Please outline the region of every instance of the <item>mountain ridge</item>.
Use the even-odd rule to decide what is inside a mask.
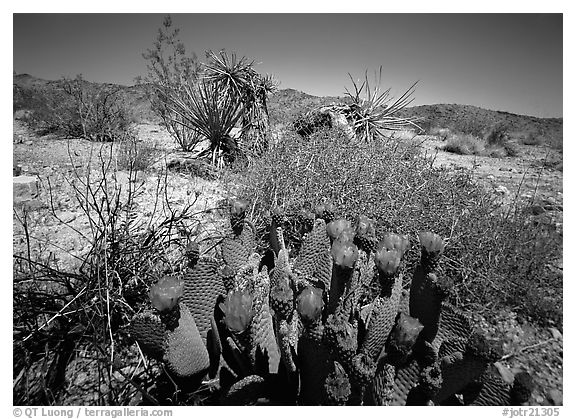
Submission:
[[[421,118],[424,128],[441,127],[455,129],[459,126],[477,123],[487,126],[503,123],[507,124],[513,131],[532,131],[543,132],[557,140],[562,141],[563,117],[555,117],[549,118],[518,114],[506,111],[485,109],[474,105],[458,104],[427,104],[408,107],[402,110],[400,116]],[[292,88],[280,89],[270,96],[268,103],[271,124],[287,124],[300,114],[317,107],[337,103],[345,103],[351,99],[345,97],[333,96],[318,97]],[[121,85],[110,83],[97,83],[86,81],[91,84],[98,85],[116,86],[122,90],[128,99],[128,104],[138,111],[138,119],[153,122],[159,122],[158,117],[152,113],[145,92],[145,86],[136,84],[131,86]],[[13,75],[13,87],[26,88],[57,87],[61,86],[61,80],[47,80],[25,73]]]

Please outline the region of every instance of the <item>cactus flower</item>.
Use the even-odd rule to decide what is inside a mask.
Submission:
[[[321,204],[318,204],[314,209],[314,213],[317,219],[318,218],[323,218],[323,215],[325,210],[325,206]]]
[[[378,269],[384,274],[390,276],[394,275],[397,271],[400,264],[402,253],[398,250],[387,250],[384,248],[380,248],[382,249],[377,250],[375,256],[375,261]]]
[[[363,215],[359,215],[356,220],[356,235],[361,236],[370,236],[375,234],[375,224],[373,220]]]
[[[402,235],[388,232],[390,233],[385,233],[383,238],[378,245],[378,248],[384,248],[387,250],[395,250],[399,251],[402,255],[409,249],[410,243],[408,236]]]
[[[434,233],[430,232],[421,232],[418,234],[421,245],[427,253],[438,254],[438,255],[443,252],[445,244],[443,239],[438,235]]]
[[[231,201],[231,214],[237,216],[241,216],[245,214],[247,208],[249,203],[247,200],[243,199],[236,199]]]
[[[224,321],[229,330],[235,333],[240,333],[246,330],[252,321],[253,314],[253,297],[247,291],[231,291],[224,302],[219,305],[224,314]]]
[[[339,219],[326,224],[326,231],[328,235],[332,240],[336,240],[340,235],[343,231],[351,229],[351,225],[349,221],[344,219]]]
[[[303,321],[310,323],[314,323],[320,318],[323,307],[323,302],[322,295],[323,291],[319,288],[313,287],[307,287],[301,292],[297,298],[297,310]]]
[[[333,258],[335,264],[341,267],[353,268],[359,256],[357,246],[352,243],[348,241],[342,241],[338,240],[333,243],[331,250],[331,254]]]
[[[174,276],[165,276],[150,287],[149,295],[152,305],[160,312],[168,311],[174,308],[183,294],[184,286],[182,279]]]
[[[401,312],[400,315],[395,326],[393,333],[393,337],[398,345],[407,348],[411,348],[415,343],[420,333],[424,328],[418,319],[409,316]]]

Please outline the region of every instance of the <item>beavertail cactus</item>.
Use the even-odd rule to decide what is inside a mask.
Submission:
[[[328,223],[332,222],[335,218],[335,208],[333,204],[329,201],[326,201],[326,202],[322,204],[315,207],[315,212],[317,217],[320,218],[324,219],[326,223]]]
[[[335,361],[333,371],[330,373],[325,381],[325,388],[327,404],[332,405],[337,405],[342,406],[346,404],[351,393],[351,388],[347,373],[339,363]]]
[[[501,355],[497,346],[493,343],[487,340],[478,333],[474,333],[470,338],[464,352],[456,352],[441,359],[441,363],[443,382],[442,386],[435,397],[433,401],[440,403],[452,395],[461,391],[469,384],[482,375],[489,365],[497,360]]]
[[[301,209],[298,213],[296,219],[297,223],[301,228],[301,233],[308,233],[313,229],[315,217],[314,213],[306,209]]]
[[[396,323],[389,337],[386,347],[387,361],[394,365],[401,365],[406,362],[420,334],[424,327],[418,320],[404,314],[405,313],[400,313]]]
[[[150,288],[150,300],[159,313],[158,315],[150,313],[139,314],[134,317],[130,327],[130,331],[135,340],[140,343],[141,348],[151,356],[163,360],[170,372],[178,377],[184,378],[203,374],[207,372],[210,365],[208,352],[192,316],[186,306],[178,303],[183,291],[183,283],[179,278],[171,277],[164,277]]]
[[[200,252],[199,245],[198,243],[194,241],[190,241],[186,246],[185,255],[188,261],[188,267],[190,268],[194,268],[194,267],[197,263],[200,257]]]
[[[207,333],[211,326],[211,319],[213,315],[214,306],[217,298],[220,294],[226,295],[225,283],[219,269],[217,261],[201,258],[192,269],[189,268],[183,271],[182,277],[184,281],[184,288],[182,297],[180,303],[186,305],[194,319],[203,339],[206,339]],[[234,282],[232,278],[230,282]]]
[[[330,241],[326,231],[326,225],[323,219],[317,219],[311,232],[306,236],[299,254],[294,262],[293,270],[299,272],[303,276],[313,277],[318,271],[324,272],[328,269],[331,273],[332,262],[328,257],[328,261],[324,255],[330,250]],[[323,266],[328,262],[328,266]]]
[[[334,220],[334,207],[327,202],[316,208],[316,220],[306,208],[297,214],[296,220],[287,220],[278,208],[271,213],[270,246],[261,256],[255,252],[256,229],[246,218],[247,202],[239,201],[231,205],[231,220],[234,230],[221,244],[224,265],[200,259],[186,270],[184,292],[180,299],[177,283],[151,292],[155,306],[165,314],[149,313],[135,317],[131,329],[144,351],[164,361],[180,374],[189,374],[191,370],[206,371],[213,377],[219,370],[224,404],[280,403],[349,405],[362,404],[390,405],[499,404],[524,403],[531,394],[531,381],[520,374],[513,386],[502,381],[488,369],[501,355],[497,347],[473,331],[470,319],[446,301],[453,284],[437,268],[446,243],[440,236],[429,232],[420,232],[421,256],[408,290],[403,288],[404,256],[411,245],[407,236],[391,233],[376,238],[374,221],[364,216],[355,218],[354,228],[346,219]],[[187,319],[195,321],[201,333],[204,329],[204,311],[192,312],[192,307],[205,300],[212,303],[213,317],[208,341],[211,359],[210,370],[204,352],[194,348],[195,362],[190,354],[173,358],[189,345],[192,327]],[[283,224],[304,233],[301,242],[297,232],[284,235]],[[174,333],[183,327],[189,335],[171,335],[170,322],[175,324]],[[202,283],[201,291],[192,291],[193,285]],[[300,242],[300,251],[291,259]],[[185,303],[179,310],[178,300]],[[220,356],[226,361],[220,366]]]
[[[206,373],[210,365],[209,355],[206,347],[195,324],[194,319],[186,306],[181,306],[179,325],[174,331],[169,331],[167,335],[164,359],[170,371],[179,377],[189,377],[195,375],[202,375]]]
[[[423,339],[429,342],[433,341],[438,331],[443,300],[447,297],[452,286],[452,281],[438,276],[432,271],[435,271],[440,257],[444,249],[444,242],[441,237],[433,233],[428,232],[424,232],[419,234],[421,245],[421,259],[419,264],[416,269],[411,283],[409,305],[410,316],[418,318],[425,328],[422,334]]]
[[[294,310],[294,295],[292,290],[289,285],[288,276],[286,275],[270,288],[270,306],[279,320],[289,320]]]
[[[335,312],[342,299],[347,297],[351,290],[351,280],[354,272],[354,268],[359,256],[357,247],[351,242],[344,242],[337,240],[332,244],[331,254],[333,259],[332,276],[330,287],[328,306],[328,313],[330,314]]]

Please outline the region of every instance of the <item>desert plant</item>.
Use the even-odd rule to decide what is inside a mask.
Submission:
[[[452,404],[456,393],[466,393],[465,404],[507,404],[528,401],[533,387],[528,374],[519,374],[514,386],[508,385],[490,371],[490,365],[502,357],[500,347],[484,338],[467,315],[445,302],[453,286],[452,282],[441,277],[438,267],[445,249],[445,241],[439,236],[429,232],[419,233],[421,250],[408,295],[402,292],[402,279],[399,268],[409,244],[399,235],[386,235],[375,250],[359,251],[353,243],[356,232],[364,232],[365,217],[357,217],[357,230],[351,230],[346,222],[337,222],[339,228],[327,226],[331,211],[321,212],[299,253],[292,258],[289,244],[284,242],[283,228],[278,225],[286,219],[279,209],[275,210],[270,227],[270,251],[274,253],[274,260],[265,261],[255,250],[254,231],[245,213],[246,201],[236,200],[231,202],[229,244],[222,247],[222,255],[226,265],[220,277],[212,277],[211,281],[227,288],[227,295],[203,291],[208,287],[197,279],[203,276],[209,261],[193,266],[183,286],[187,299],[179,305],[173,297],[183,291],[170,289],[151,295],[153,306],[167,314],[173,305],[185,311],[200,310],[197,318],[209,317],[210,321],[198,327],[200,335],[205,336],[210,362],[199,366],[212,377],[219,373],[220,404],[286,404],[409,405]],[[147,315],[139,314],[132,319],[132,330],[137,340],[151,357],[171,350],[172,358],[163,356],[168,368],[174,368],[174,361],[189,356],[185,342],[173,341],[158,345],[165,337]],[[371,295],[366,285],[375,282],[381,284],[378,295]],[[200,359],[206,360],[203,345],[195,345]],[[323,257],[308,258],[315,253],[328,255],[327,271]],[[300,270],[302,260],[306,260],[307,274]],[[167,321],[178,317],[163,314]],[[181,320],[173,325],[180,328],[184,326]],[[178,284],[179,280],[169,280],[170,284]],[[328,236],[335,236],[331,244]],[[288,217],[288,222],[299,222]]]
[[[346,88],[346,94],[352,102],[346,115],[352,126],[358,138],[366,142],[372,142],[382,136],[382,130],[403,129],[410,125],[420,132],[424,131],[416,124],[417,119],[408,117],[402,117],[397,114],[413,101],[412,97],[417,81],[396,100],[390,94],[391,88],[381,92],[381,86],[382,66],[378,73],[375,78],[375,85],[371,89],[366,70],[362,83],[355,81],[349,73],[353,88],[352,92]]]
[[[534,130],[530,130],[530,131],[520,134],[519,139],[520,142],[524,145],[540,145],[544,143],[544,140],[542,134]]]
[[[203,78],[217,85],[219,89],[239,99],[243,105],[242,126],[242,132],[246,142],[243,147],[243,152],[258,155],[267,149],[270,132],[267,101],[269,95],[276,90],[277,84],[271,75],[261,75],[254,70],[255,62],[250,61],[245,57],[238,58],[235,53],[228,54],[224,49],[217,54],[212,51],[206,51],[207,62],[203,66]]]
[[[147,87],[146,91],[153,110],[161,119],[163,124],[179,146],[184,151],[191,151],[203,138],[198,131],[182,123],[182,117],[172,111],[168,105],[168,98],[173,95],[177,96],[183,92],[184,84],[198,77],[199,67],[195,53],[188,57],[184,44],[178,39],[179,29],[173,27],[172,19],[168,16],[164,18],[162,26],[159,30],[153,49],[149,49],[141,55],[147,60],[148,76],[137,79],[139,83]]]
[[[243,106],[238,97],[228,90],[222,90],[218,85],[205,80],[201,80],[194,86],[188,84],[184,86],[184,94],[171,94],[169,108],[182,119],[182,124],[200,133],[210,141],[210,148],[212,164],[222,167],[225,159],[232,162],[239,154],[237,139],[231,137],[231,131],[243,115]]]
[[[466,155],[480,155],[484,154],[485,150],[485,144],[483,140],[470,134],[453,134],[448,137],[445,146],[444,144],[443,150],[449,152],[457,154]]]
[[[525,218],[502,206],[497,199],[475,182],[471,171],[463,169],[452,171],[432,167],[431,161],[423,157],[415,147],[402,143],[389,143],[366,146],[351,145],[345,134],[336,130],[317,132],[305,140],[296,135],[286,136],[283,142],[267,153],[247,171],[230,178],[237,184],[231,190],[248,198],[255,203],[254,218],[257,226],[264,226],[268,209],[279,206],[288,214],[298,214],[302,208],[312,208],[328,197],[340,210],[339,216],[350,218],[361,212],[377,222],[376,232],[381,234],[382,229],[405,232],[414,237],[414,232],[433,228],[455,243],[448,252],[449,262],[445,266],[456,283],[457,296],[452,303],[466,306],[489,303],[498,306],[511,305],[524,314],[544,323],[551,317],[557,320],[562,317],[561,310],[550,310],[552,306],[542,300],[540,309],[535,309],[533,298],[529,297],[531,287],[547,285],[545,293],[561,307],[561,278],[546,269],[547,260],[553,260],[561,247],[561,234],[541,225],[537,230],[525,228]],[[296,247],[301,239],[300,227],[285,224],[287,240],[294,240]],[[408,267],[415,263],[414,252],[409,251],[406,257]],[[520,245],[527,242],[541,244],[537,247]],[[520,203],[517,209],[521,214]]]
[[[64,78],[62,82],[63,90],[70,98],[72,102],[72,113],[64,116],[58,116],[67,135],[72,136],[78,136],[93,141],[115,141],[121,139],[130,134],[131,128],[131,117],[128,109],[124,103],[120,86],[104,85],[99,86],[93,85],[83,80],[81,74],[72,80]],[[58,109],[54,109],[54,114],[59,114]]]
[[[499,146],[503,147],[509,140],[509,129],[507,125],[503,123],[499,123],[492,126],[484,138],[489,146]]]
[[[82,384],[82,401],[103,405],[126,404],[139,392],[152,404],[159,404],[158,400],[146,390],[147,382],[156,377],[153,366],[139,366],[138,354],[128,349],[131,342],[126,332],[127,320],[140,310],[146,299],[146,291],[156,277],[182,269],[173,252],[183,252],[190,239],[182,234],[193,227],[197,214],[192,211],[193,202],[176,210],[168,200],[166,174],[159,176],[155,194],[157,201],[151,214],[143,218],[136,209],[144,186],[133,163],[126,168],[126,182],[115,169],[112,147],[103,147],[92,156],[85,173],[75,167],[67,182],[72,188],[72,197],[88,223],[88,228],[82,231],[59,217],[50,178],[47,185],[50,195],[49,208],[60,224],[88,242],[87,252],[77,255],[79,266],[62,266],[53,258],[35,257],[29,250],[22,252],[15,248],[14,259],[14,403],[19,404],[62,404],[69,387],[77,385],[80,370],[87,368],[94,372]],[[37,244],[25,209],[15,209],[15,218],[20,221],[17,236],[22,229],[29,249]]]
[[[157,145],[148,145],[138,141],[138,139],[134,136],[128,136],[128,137],[118,142],[116,148],[116,160],[118,169],[122,170],[142,172],[150,168],[159,158],[159,153]]]

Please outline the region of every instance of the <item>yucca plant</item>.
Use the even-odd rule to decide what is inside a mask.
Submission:
[[[366,70],[362,83],[353,80],[352,76],[348,73],[353,85],[353,93],[346,88],[346,94],[352,101],[346,116],[358,138],[367,142],[371,142],[384,135],[386,130],[399,130],[410,126],[415,128],[419,131],[423,131],[416,123],[418,119],[399,116],[399,112],[410,104],[414,100],[413,96],[417,81],[396,100],[390,94],[390,88],[384,91],[380,89],[382,72],[381,66],[375,80],[375,86],[371,89]]]
[[[223,167],[225,157],[230,161],[234,160],[238,153],[238,145],[236,139],[229,135],[243,114],[242,102],[229,90],[222,88],[220,84],[211,82],[203,78],[194,85],[186,84],[180,94],[172,94],[169,99],[169,108],[180,117],[183,125],[197,131],[209,140],[212,164]]]
[[[222,49],[218,54],[207,50],[207,62],[203,67],[203,73],[202,78],[209,81],[236,98],[241,101],[243,107],[242,124],[242,131],[247,141],[245,152],[252,152],[258,155],[267,148],[269,128],[267,101],[267,96],[276,90],[277,84],[271,75],[261,75],[254,70],[255,62],[249,60],[245,57],[238,58],[235,53],[229,54]]]

